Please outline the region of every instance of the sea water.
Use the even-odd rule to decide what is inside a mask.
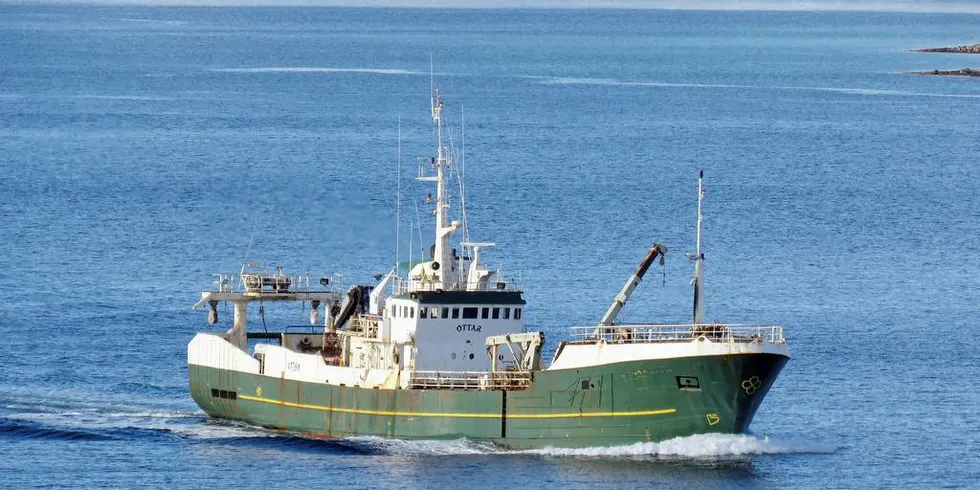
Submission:
[[[905,71],[975,67],[980,58],[906,50],[974,42],[977,15],[551,10],[374,10],[319,8],[168,8],[2,5],[0,9],[0,293],[0,479],[3,487],[214,487],[540,488],[651,487],[764,488],[975,487],[980,485],[978,318],[980,314],[980,205],[977,126],[980,87],[974,79],[904,75]],[[197,331],[219,331],[190,307],[219,272],[234,273],[246,257],[347,284],[364,281],[426,251],[432,234],[424,184],[411,180],[435,150],[428,101],[432,81],[441,91],[460,174],[465,174],[468,238],[498,244],[484,258],[526,291],[528,325],[547,334],[547,358],[569,326],[594,324],[653,241],[669,246],[666,269],[652,268],[622,315],[625,321],[689,322],[691,310],[690,265],[682,256],[694,246],[697,170],[705,170],[704,233],[707,316],[718,321],[783,324],[793,356],[758,412],[749,435],[703,436],[620,447],[512,452],[468,441],[310,440],[206,418],[187,393],[186,344]],[[300,322],[308,313],[298,306],[267,310],[268,327]],[[398,173],[402,176],[400,213],[396,204]]]

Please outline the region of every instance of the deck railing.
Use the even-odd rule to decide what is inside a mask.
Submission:
[[[291,276],[283,274],[265,274],[258,272],[245,272],[247,273],[215,274],[216,292],[240,292],[257,293],[261,292],[274,293],[298,293],[327,291],[322,286],[318,289],[312,281],[310,273]]]
[[[485,390],[506,389],[511,390],[526,389],[531,381],[531,372],[509,371],[486,372],[446,371],[416,371],[411,374],[410,384],[412,389],[462,389]]]
[[[393,294],[403,294],[411,292],[444,290],[444,286],[436,282],[429,280],[396,279],[393,284]],[[458,290],[513,291],[519,291],[515,281],[507,280],[505,281],[488,281],[482,289],[479,288],[479,283],[474,283],[460,282]]]
[[[590,343],[602,340],[608,343],[645,343],[668,342],[688,342],[696,340],[707,340],[713,342],[739,343],[744,342],[764,342],[781,344],[785,342],[783,327],[772,325],[718,324],[646,324],[644,325],[627,325],[572,327],[572,343]]]

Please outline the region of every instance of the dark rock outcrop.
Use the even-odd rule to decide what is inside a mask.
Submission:
[[[913,51],[922,52],[954,53],[969,54],[980,54],[980,44],[952,47],[930,48],[917,49]]]
[[[940,70],[907,72],[908,74],[925,75],[956,76],[961,76],[980,77],[980,70],[968,68],[957,70]]]

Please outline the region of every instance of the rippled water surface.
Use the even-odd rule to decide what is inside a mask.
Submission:
[[[142,8],[0,5],[0,325],[5,345],[0,377],[0,470],[4,487],[454,487],[571,488],[620,487],[766,488],[975,487],[980,479],[980,438],[975,421],[980,401],[980,363],[973,340],[980,309],[980,169],[976,119],[980,90],[976,79],[906,76],[903,71],[976,67],[980,57],[906,52],[910,48],[973,43],[979,17],[964,15],[621,11],[459,11],[257,8]],[[671,247],[664,277],[648,276],[622,316],[627,320],[689,321],[691,269],[681,254],[693,247],[696,173],[706,173],[705,232],[708,316],[716,320],[785,324],[793,356],[745,436],[704,436],[615,448],[511,452],[464,441],[311,440],[206,419],[186,388],[186,342],[207,327],[205,315],[189,308],[217,273],[237,270],[254,233],[250,255],[297,273],[340,274],[362,283],[394,264],[397,127],[401,118],[405,176],[432,152],[428,106],[430,53],[457,149],[464,149],[470,238],[499,244],[488,256],[526,290],[528,323],[547,333],[549,354],[568,326],[595,323],[652,241]],[[403,238],[427,189],[405,178]],[[269,311],[268,323],[298,322],[304,312]]]

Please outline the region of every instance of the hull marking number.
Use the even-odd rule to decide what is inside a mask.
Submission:
[[[757,376],[753,376],[750,378],[742,381],[741,386],[747,395],[753,395],[761,386],[761,379]]]

